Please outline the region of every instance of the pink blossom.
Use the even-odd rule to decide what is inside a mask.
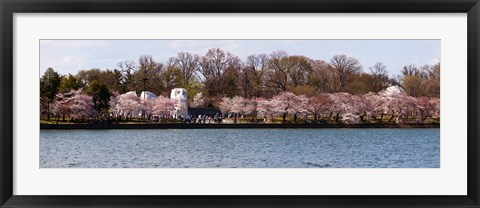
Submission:
[[[308,99],[306,110],[315,116],[315,120],[317,117],[317,116],[327,112],[331,108],[333,104],[333,100],[332,100],[330,95],[326,94],[320,94],[320,95],[309,98],[309,101]]]
[[[72,101],[70,109],[71,111],[71,115],[78,118],[78,117],[82,117],[84,116],[88,117],[94,115],[95,113],[93,106],[92,98],[91,97],[80,92],[80,90],[77,90],[74,94],[72,98]]]
[[[282,93],[278,95],[273,97],[272,100],[276,100],[278,104],[276,107],[276,111],[280,114],[292,114],[305,112],[305,107],[307,106],[308,100],[305,96],[298,96],[290,92],[282,92]]]
[[[199,93],[198,93],[194,96],[193,101],[190,105],[190,107],[197,108],[204,107],[206,103],[206,99],[201,92]]]
[[[227,97],[223,97],[221,102],[220,102],[218,106],[219,110],[223,113],[221,114],[226,114],[230,112],[231,112],[233,104],[232,101],[232,99]]]
[[[126,118],[129,116],[138,115],[140,111],[142,108],[139,97],[134,92],[130,92],[120,95],[118,98],[118,103],[117,101],[118,108],[121,112]]]
[[[175,110],[174,106],[175,106],[174,100],[173,102],[170,98],[162,97],[164,96],[160,96],[158,97],[152,101],[153,106],[152,111],[153,114],[163,117],[168,117],[172,116],[174,110]]]
[[[256,98],[255,101],[257,105],[257,115],[260,116],[273,116],[278,115],[278,113],[277,106],[279,105],[279,101],[277,100],[270,100],[263,98]]]
[[[56,96],[56,100],[53,105],[53,112],[58,116],[62,115],[70,114],[70,116],[79,118],[80,117],[88,117],[93,116],[96,112],[93,107],[93,103],[91,97],[85,94],[80,90],[72,90],[67,93],[61,93]]]

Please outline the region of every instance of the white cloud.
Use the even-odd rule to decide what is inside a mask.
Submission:
[[[79,57],[73,56],[66,56],[62,58],[61,63],[65,65],[81,65],[85,63],[85,60]]]

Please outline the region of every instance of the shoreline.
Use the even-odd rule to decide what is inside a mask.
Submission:
[[[327,129],[342,128],[390,128],[394,129],[403,128],[440,128],[440,124],[349,124],[351,125],[345,124],[191,124],[174,123],[170,124],[40,124],[40,130],[59,130],[102,129],[267,129],[290,128],[303,128],[308,129],[323,128]]]

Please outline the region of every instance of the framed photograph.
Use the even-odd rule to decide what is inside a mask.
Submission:
[[[300,2],[273,0],[251,2],[233,1],[88,1],[0,1],[2,20],[1,47],[1,122],[0,207],[117,207],[333,207],[389,206],[404,207],[479,207],[479,137],[478,133],[479,7],[478,0],[458,1],[306,1]]]

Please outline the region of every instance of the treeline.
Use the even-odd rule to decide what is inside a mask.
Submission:
[[[269,99],[263,98],[255,98],[251,99],[235,96],[232,98],[224,97],[218,106],[223,114],[230,114],[236,118],[240,115],[264,118],[264,120],[272,120],[276,117],[282,117],[282,122],[286,122],[287,117],[291,118],[295,124],[300,116],[303,120],[312,119],[317,122],[319,118],[325,119],[327,117],[329,122],[336,123],[354,124],[365,123],[379,123],[386,122],[405,123],[409,122],[424,123],[429,119],[429,122],[440,122],[440,98],[419,97],[417,98],[401,93],[369,93],[361,95],[354,95],[342,92],[338,93],[324,93],[310,97],[303,95],[298,95],[288,92],[283,92]],[[388,115],[389,119],[387,121],[383,121]]]
[[[324,93],[310,97],[303,95],[296,95],[290,92],[283,92],[271,98],[244,98],[240,96],[228,97],[223,97],[217,107],[222,113],[214,116],[220,119],[224,116],[232,118],[236,121],[239,118],[251,118],[251,122],[258,122],[258,118],[264,120],[259,122],[273,122],[276,118],[281,117],[282,122],[295,122],[299,120],[316,122],[321,121],[336,124],[340,123],[349,124],[395,122],[396,123],[431,123],[440,121],[440,98],[420,97],[416,98],[402,93],[369,93],[362,95],[352,95],[348,93]],[[112,95],[109,104],[109,114],[102,114],[96,111],[91,96],[86,95],[80,90],[73,90],[67,93],[59,93],[52,107],[53,115],[64,122],[68,117],[70,121],[79,121],[84,122],[86,118],[105,121],[128,121],[133,118],[137,118],[143,121],[157,121],[162,118],[172,118],[176,104],[172,99],[161,96],[148,99],[142,99],[133,92]],[[199,92],[191,105],[200,105],[206,100]],[[184,121],[207,115],[189,115],[187,117],[176,118]],[[388,115],[388,120],[384,120]]]
[[[386,66],[380,62],[364,70],[358,59],[344,55],[335,55],[328,61],[312,59],[304,56],[290,55],[283,51],[278,51],[267,54],[253,54],[242,60],[237,56],[218,48],[210,48],[206,54],[201,55],[185,52],[181,52],[163,62],[158,62],[148,55],[140,56],[138,62],[132,61],[121,61],[115,69],[95,69],[81,70],[75,74],[62,75],[51,68],[47,69],[40,79],[42,112],[48,113],[56,95],[80,89],[86,94],[92,97],[94,108],[97,112],[107,112],[109,108],[108,104],[113,93],[122,94],[133,90],[139,93],[144,90],[153,92],[154,94],[168,97],[171,89],[179,87],[187,89],[190,102],[196,94],[201,93],[206,98],[206,106],[217,106],[223,97],[240,96],[244,98],[271,98],[283,92],[291,92],[297,95],[303,95],[310,97],[325,93],[333,93],[344,92],[354,95],[361,95],[370,92],[379,92],[392,85],[399,85],[409,96],[418,97],[422,96],[431,97],[440,97],[440,64],[420,66],[406,65],[397,77],[390,77]]]

